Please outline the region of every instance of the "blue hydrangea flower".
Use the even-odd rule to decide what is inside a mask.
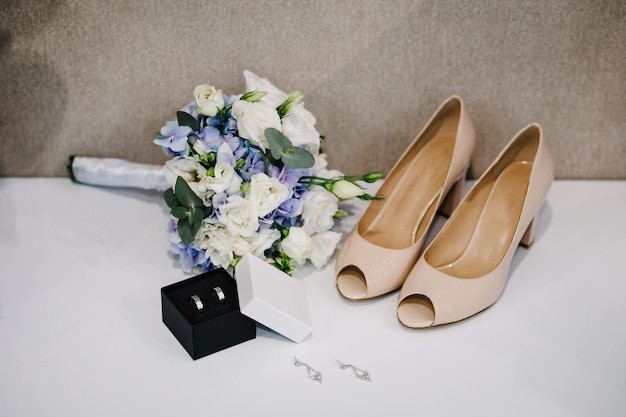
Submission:
[[[229,144],[234,156],[238,159],[242,157],[248,151],[248,147],[247,147],[242,139],[238,137],[231,134],[226,134],[221,137],[225,142]]]
[[[280,225],[284,227],[301,226],[302,222],[300,214],[301,214],[303,202],[297,198],[289,198],[280,205],[274,212],[274,221]]]
[[[170,242],[170,249],[174,255],[176,255],[184,273],[191,273],[195,271],[206,272],[216,268],[207,257],[205,250],[199,250],[190,245],[185,245],[182,241],[177,231],[177,219],[172,217],[171,216],[167,229]]]
[[[169,156],[187,156],[189,153],[189,145],[187,139],[192,130],[189,126],[179,126],[178,121],[168,121],[165,126],[161,128],[160,133],[166,138],[160,139],[154,139],[154,143],[162,147],[165,153]]]
[[[222,142],[222,138],[221,138],[219,130],[212,126],[206,126],[199,132],[199,136],[201,139],[207,146],[210,150],[214,152],[218,149]]]
[[[291,168],[284,166],[280,172],[277,177],[281,183],[291,190],[297,187],[299,184],[298,182],[301,177],[305,175],[309,175],[309,170],[301,169],[297,169]]]
[[[308,190],[308,186],[305,184],[298,184],[293,190],[293,197],[296,198],[300,199]]]
[[[250,148],[246,156],[243,158],[245,162],[245,168],[241,170],[238,170],[238,174],[247,182],[250,182],[251,178],[254,174],[261,173],[265,173],[265,167],[263,159],[261,153],[257,151]]]
[[[197,108],[197,104],[194,102],[192,103],[190,103],[188,107],[188,113],[197,118],[198,118]]]
[[[227,203],[228,193],[217,193],[211,198],[213,208],[210,213],[208,217],[207,217],[209,221],[214,222],[218,222],[217,214],[222,205]]]

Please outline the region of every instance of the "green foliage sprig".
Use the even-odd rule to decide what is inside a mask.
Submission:
[[[313,155],[307,150],[303,148],[294,146],[288,137],[283,134],[275,128],[269,128],[265,130],[265,136],[269,143],[271,156],[276,160],[281,162],[285,165],[292,168],[309,168],[313,166],[315,162]]]
[[[188,244],[192,243],[198,231],[205,216],[208,215],[209,209],[205,207],[203,201],[196,195],[183,178],[179,176],[176,181],[174,189],[168,189],[164,192],[163,196],[166,203],[171,210],[171,214],[175,217],[179,219],[178,226],[178,231],[183,243]]]

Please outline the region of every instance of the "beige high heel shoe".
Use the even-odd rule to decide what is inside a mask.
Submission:
[[[441,105],[403,154],[388,175],[377,195],[384,199],[372,201],[356,226],[346,239],[338,254],[336,262],[336,284],[339,291],[344,297],[354,300],[366,299],[382,295],[399,288],[419,256],[430,225],[438,209],[449,215],[461,199],[464,180],[475,144],[475,135],[473,125],[460,97],[452,96]]]
[[[401,323],[412,328],[430,327],[458,321],[474,315],[492,305],[500,296],[504,288],[512,259],[518,245],[530,246],[534,238],[534,220],[547,194],[553,180],[553,161],[539,125],[531,124],[516,135],[472,188],[431,244],[424,252],[407,278],[399,294],[397,309],[397,316]]]

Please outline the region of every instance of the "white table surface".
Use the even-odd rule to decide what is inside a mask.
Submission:
[[[167,209],[158,193],[124,189],[107,189],[73,184],[67,179],[4,179],[0,179],[0,416],[317,416],[622,416],[626,415],[626,181],[557,181],[540,213],[537,238],[530,250],[518,249],[504,294],[492,308],[461,323],[425,330],[409,330],[398,322],[395,312],[396,293],[370,301],[355,303],[342,299],[334,286],[333,264],[320,272],[307,266],[294,276],[305,284],[314,334],[299,345],[260,327],[256,339],[193,361],[161,321],[160,288],[186,278],[169,254],[166,233]],[[349,370],[339,370],[335,358],[370,371],[372,383],[357,380]],[[323,373],[322,385],[307,378],[305,369],[292,366],[294,355]],[[365,206],[347,205],[357,216],[343,223],[343,230],[350,229]]]

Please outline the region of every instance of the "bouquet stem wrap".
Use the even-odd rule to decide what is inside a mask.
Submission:
[[[166,179],[162,165],[142,164],[114,158],[100,158],[80,156],[71,156],[69,167],[71,177],[75,182],[91,185],[110,187],[129,187],[150,190],[164,191],[170,187]]]

